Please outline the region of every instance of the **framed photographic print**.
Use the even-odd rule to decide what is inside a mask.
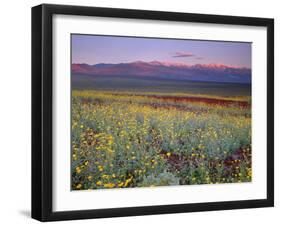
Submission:
[[[262,207],[274,206],[274,76],[274,19],[194,14],[183,13],[43,4],[32,8],[32,217],[41,221],[47,221],[126,216]]]

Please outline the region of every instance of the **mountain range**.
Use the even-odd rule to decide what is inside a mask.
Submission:
[[[73,64],[71,69],[73,74],[85,74],[93,76],[97,75],[102,76],[129,76],[133,78],[138,76],[138,78],[143,77],[179,80],[190,81],[220,82],[251,84],[251,69],[242,67],[237,67],[220,64],[197,64],[191,65],[183,63],[166,62],[154,61],[149,62],[139,61],[135,61],[137,62],[111,64],[103,63],[91,65],[87,64]]]

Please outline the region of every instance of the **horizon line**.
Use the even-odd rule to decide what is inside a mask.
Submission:
[[[182,66],[191,67],[196,65],[209,66],[222,66],[230,68],[248,69],[251,70],[253,69],[251,67],[241,66],[230,65],[221,63],[198,63],[190,64],[183,62],[165,61],[159,61],[155,60],[151,61],[146,61],[139,60],[135,61],[126,62],[112,63],[107,62],[93,63],[84,63],[86,62],[80,63],[76,62],[72,62],[71,65],[76,64],[84,64],[94,66],[92,65],[105,64],[110,64],[114,65],[123,64],[144,63],[155,65],[170,66]]]

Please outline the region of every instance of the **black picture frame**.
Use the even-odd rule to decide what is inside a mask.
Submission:
[[[136,10],[126,9],[73,6],[43,4],[32,8],[32,218],[43,221],[71,220],[75,219],[98,218],[130,216],[141,215],[203,211],[237,209],[264,207],[270,207],[274,206],[274,19],[230,16],[196,14],[169,12]],[[267,199],[232,201],[186,204],[177,204],[154,206],[85,210],[79,210],[56,212],[52,210],[53,195],[52,190],[52,125],[53,95],[52,91],[53,87],[52,70],[52,19],[55,14],[89,16],[136,19],[206,23],[230,25],[236,25],[259,26],[267,28],[267,151],[267,193]]]

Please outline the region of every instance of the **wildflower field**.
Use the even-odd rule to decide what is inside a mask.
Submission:
[[[203,184],[251,182],[251,96],[230,96],[184,93],[113,91],[81,90],[72,90],[72,162],[71,166],[72,190],[158,186]]]

